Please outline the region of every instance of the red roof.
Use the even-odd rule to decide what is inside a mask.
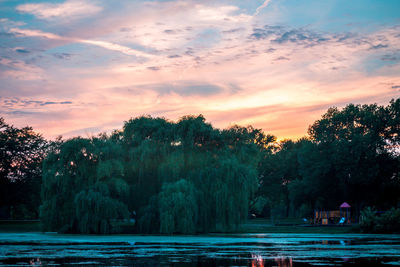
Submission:
[[[340,207],[341,208],[350,208],[351,206],[346,202],[345,202],[341,204]]]

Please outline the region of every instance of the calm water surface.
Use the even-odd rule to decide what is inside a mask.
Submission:
[[[31,233],[0,233],[0,265],[41,266],[61,265],[66,266],[78,265],[83,266],[95,266],[99,265],[112,266],[258,266],[277,266],[281,267],[304,266],[389,266],[400,265],[400,235],[349,235],[277,234],[246,234],[224,235],[178,236],[146,236],[124,235],[102,236],[70,235]]]

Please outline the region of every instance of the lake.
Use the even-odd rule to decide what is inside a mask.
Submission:
[[[97,265],[118,266],[261,266],[277,266],[281,267],[304,266],[381,266],[400,265],[400,235],[328,234],[255,234],[209,235],[185,236],[149,236],[127,235],[63,235],[52,233],[0,233],[0,265],[38,266],[67,265],[93,266]]]

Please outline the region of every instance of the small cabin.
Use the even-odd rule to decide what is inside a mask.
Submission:
[[[351,211],[350,213],[351,206],[346,202],[345,202],[340,205],[339,210],[315,210],[314,213],[314,224],[319,225],[329,225],[336,224],[342,225],[351,223]]]

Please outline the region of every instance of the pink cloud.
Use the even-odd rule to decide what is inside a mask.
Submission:
[[[5,58],[0,58],[0,66],[4,66],[3,70],[0,69],[0,77],[9,79],[24,80],[28,81],[31,80],[39,80],[44,78],[46,74],[45,74],[44,70],[36,66],[28,64],[20,60],[12,60]]]
[[[41,94],[41,98],[56,102],[70,101],[74,104],[67,107],[52,105],[22,107],[31,114],[11,113],[22,110],[17,107],[6,110],[8,118],[17,124],[30,124],[50,138],[63,133],[69,136],[96,130],[109,130],[122,127],[123,121],[135,116],[150,114],[174,120],[186,114],[202,114],[217,127],[226,127],[233,124],[254,125],[282,138],[298,138],[305,134],[309,125],[321,116],[330,105],[343,106],[349,102],[387,104],[390,99],[399,95],[396,85],[400,85],[400,64],[380,67],[371,74],[363,69],[364,61],[376,53],[372,46],[389,53],[400,49],[400,41],[397,28],[385,28],[363,35],[361,42],[357,36],[316,32],[306,28],[294,29],[283,27],[268,28],[269,25],[257,24],[253,16],[244,13],[235,6],[211,4],[207,1],[194,7],[192,2],[169,2],[124,3],[124,9],[96,21],[90,25],[74,28],[68,32],[68,36],[32,29],[12,28],[8,31],[18,36],[37,38],[46,45],[49,40],[59,41],[53,46],[62,51],[65,44],[78,43],[89,45],[68,65],[59,60],[46,69],[45,64],[30,72],[46,76],[45,86],[52,92],[52,96]],[[22,76],[15,71],[29,70],[30,66],[21,60],[7,75],[10,80]],[[31,7],[30,12],[49,19],[59,11],[50,3],[51,8],[46,11],[38,11]],[[208,94],[192,93],[193,85],[207,85]],[[94,57],[86,56],[86,52],[91,51],[90,47],[100,47]],[[269,1],[265,1],[257,10],[256,14],[268,6]],[[132,60],[132,55],[145,58],[142,60]],[[212,39],[205,38],[210,31]]]

